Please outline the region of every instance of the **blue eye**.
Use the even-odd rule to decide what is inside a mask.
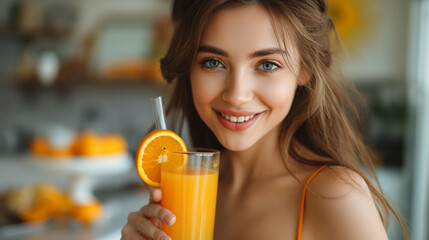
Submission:
[[[206,59],[201,62],[201,65],[206,68],[213,69],[219,68],[223,68],[224,66],[219,60],[213,59]]]
[[[276,64],[271,62],[263,62],[259,65],[258,65],[257,69],[260,70],[268,72],[274,71],[274,70],[279,68],[280,67]]]

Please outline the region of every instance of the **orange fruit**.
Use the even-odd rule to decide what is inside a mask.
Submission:
[[[72,155],[72,149],[71,147],[61,148],[55,148],[52,146],[47,138],[43,136],[37,136],[32,139],[30,146],[30,149],[32,153],[38,156],[48,156],[63,157]]]
[[[46,138],[39,136],[37,136],[33,138],[30,144],[30,148],[32,153],[36,155],[43,156],[49,155],[50,149],[49,144]]]
[[[101,219],[103,215],[103,211],[102,204],[96,200],[93,201],[87,204],[81,205],[75,205],[72,212],[72,216],[83,224],[83,225],[88,226],[97,221]]]
[[[102,142],[104,146],[105,152],[105,154],[115,154],[122,153],[127,151],[127,144],[125,138],[118,134],[106,134],[102,136]]]
[[[186,158],[177,158],[169,157],[169,152],[186,152],[187,150],[185,143],[177,134],[169,130],[155,130],[144,137],[137,148],[136,157],[136,164],[137,172],[144,182],[153,187],[160,187],[161,171],[161,163],[167,163],[171,166],[184,166],[186,163]]]
[[[21,219],[26,222],[30,222],[46,220],[52,217],[58,210],[62,208],[62,202],[63,194],[59,189],[52,185],[48,183],[39,183],[34,185],[23,187],[25,188],[17,189],[11,193],[10,198],[13,202],[13,204],[8,204],[12,207],[18,212]]]
[[[96,156],[122,153],[127,151],[127,143],[124,137],[118,134],[98,134],[95,132],[88,130],[80,134],[77,138],[74,144],[74,154],[81,156]]]
[[[99,137],[97,133],[93,131],[89,130],[86,130],[79,135],[74,146],[75,148],[75,154],[81,156],[92,156],[103,155],[103,150],[104,152],[103,146]]]

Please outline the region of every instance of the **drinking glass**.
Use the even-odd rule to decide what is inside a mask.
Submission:
[[[220,152],[212,149],[191,149],[191,151],[185,152],[167,152],[167,161],[161,165],[161,188],[163,195],[161,205],[176,215],[176,222],[171,226],[163,224],[162,229],[174,240],[212,240],[213,238],[218,180]],[[175,164],[167,164],[173,162],[177,163]]]

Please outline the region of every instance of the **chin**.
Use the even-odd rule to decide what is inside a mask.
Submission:
[[[250,148],[253,144],[249,141],[242,142],[230,140],[220,140],[221,145],[226,149],[230,151],[238,152],[246,150]]]

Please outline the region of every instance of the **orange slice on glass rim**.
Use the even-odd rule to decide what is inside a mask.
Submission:
[[[187,150],[185,143],[177,134],[172,131],[171,130],[160,130],[156,130],[145,136],[138,146],[136,154],[136,164],[137,172],[144,182],[153,187],[160,187],[161,173],[161,164],[166,163],[170,166],[184,166],[187,160],[185,156],[180,158],[176,157],[169,157],[169,152],[186,152]]]

